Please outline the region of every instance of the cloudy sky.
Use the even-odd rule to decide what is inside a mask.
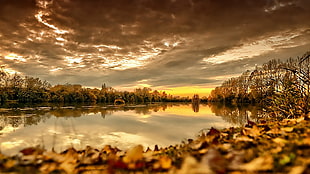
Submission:
[[[260,65],[273,58],[284,59],[303,55],[306,51],[310,51],[310,0],[112,0],[0,0],[0,64],[8,71],[36,77],[49,81],[52,85],[68,83],[92,87],[101,87],[102,82],[117,89],[126,90],[139,87],[149,87],[153,89],[165,90],[173,94],[207,93],[208,89],[221,84],[224,79],[239,75],[246,70],[252,70],[256,65]]]

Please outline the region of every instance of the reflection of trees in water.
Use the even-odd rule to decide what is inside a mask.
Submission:
[[[241,126],[247,123],[248,121],[249,120],[256,121],[261,114],[261,111],[259,107],[252,105],[243,105],[239,106],[235,105],[227,105],[220,103],[213,103],[208,105],[210,107],[212,112],[217,116],[221,116],[223,119],[224,120],[230,123]]]
[[[38,110],[28,109],[30,110],[25,109],[25,110],[16,109],[12,109],[12,110],[7,109],[5,110],[1,110],[0,113],[0,130],[3,130],[5,127],[10,125],[11,126],[15,128],[16,128],[22,125],[24,127],[32,125],[36,125],[41,122],[45,122],[49,117],[44,115],[49,111]]]
[[[176,107],[184,105],[190,106],[189,104],[175,103],[162,103],[158,104],[133,106],[120,106],[122,107],[108,106],[97,105],[91,106],[83,106],[65,107],[61,106],[43,107],[32,108],[16,109],[0,109],[0,130],[4,129],[6,126],[10,126],[14,127],[36,125],[40,123],[40,122],[44,122],[51,117],[79,117],[90,114],[100,114],[104,119],[106,115],[111,115],[115,112],[122,111],[131,111],[137,114],[149,115],[153,112],[164,111],[169,107]],[[238,125],[244,125],[248,119],[252,120],[256,120],[257,116],[261,115],[261,110],[254,106],[230,106],[218,103],[207,104],[215,115],[220,116],[226,121]],[[192,102],[192,108],[194,112],[199,112],[199,104],[196,105]]]
[[[193,102],[192,104],[192,108],[194,112],[199,112],[199,103],[197,102]]]
[[[51,117],[55,116],[56,117],[80,117],[91,113],[96,114],[100,114],[103,119],[107,115],[111,115],[115,112],[122,111],[132,111],[137,114],[141,114],[146,115],[162,110],[164,111],[167,107],[173,107],[173,104],[152,104],[154,105],[136,106],[120,106],[122,107],[108,106],[97,105],[91,106],[68,106],[54,105],[50,107],[44,107],[22,108],[14,108],[8,109],[0,108],[0,131],[4,129],[5,127],[10,126],[14,127],[25,126],[23,127],[40,124],[40,122],[44,122]]]

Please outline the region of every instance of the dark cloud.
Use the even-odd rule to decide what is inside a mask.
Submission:
[[[55,84],[60,83],[78,83],[88,86],[99,86],[103,81],[113,86],[136,85],[143,81],[153,87],[160,86],[205,85],[205,86],[218,84],[222,81],[215,78],[237,74],[277,56],[282,57],[294,57],[308,51],[310,23],[308,21],[310,17],[310,2],[306,0],[235,0],[225,1],[203,0],[94,0],[90,1],[80,0],[59,0],[55,1],[45,0],[0,0],[0,62],[7,67],[28,75],[41,77]],[[15,54],[22,57],[27,61],[21,62],[16,59],[8,60],[4,57],[10,54]],[[224,55],[234,56],[224,61],[216,57]],[[241,54],[248,54],[247,58],[241,58],[236,55],[237,50]],[[250,45],[256,46],[251,50]]]

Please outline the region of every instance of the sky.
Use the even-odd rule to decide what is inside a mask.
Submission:
[[[103,83],[116,89],[129,91],[135,88],[148,87],[154,90],[164,90],[173,95],[190,96],[195,92],[206,96],[214,86],[220,85],[223,81],[236,76],[247,70],[251,70],[271,59],[284,59],[300,56],[310,50],[310,0],[112,0],[0,0],[0,65],[9,72],[27,76],[38,77],[49,82],[53,85],[67,83],[100,88]]]

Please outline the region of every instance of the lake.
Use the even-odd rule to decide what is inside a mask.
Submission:
[[[158,104],[116,106],[112,105],[58,106],[41,106],[6,108],[0,108],[0,146],[1,152],[8,155],[12,155],[17,153],[22,149],[26,147],[39,145],[48,150],[54,149],[55,151],[60,152],[70,147],[81,149],[89,145],[97,148],[101,148],[105,145],[112,145],[124,150],[141,143],[145,148],[149,146],[152,150],[156,144],[160,147],[178,144],[190,138],[194,138],[202,131],[206,131],[212,127],[220,129],[235,126],[242,126],[249,120],[255,121],[260,111],[255,106],[239,107],[228,107],[223,105],[207,104],[193,105],[190,103],[162,103]]]

